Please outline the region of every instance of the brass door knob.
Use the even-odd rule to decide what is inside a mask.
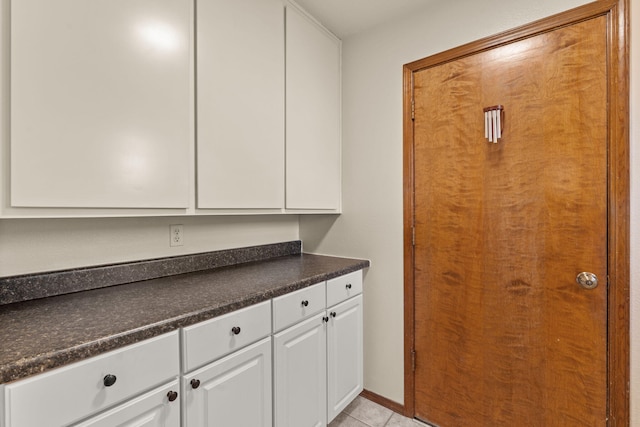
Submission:
[[[592,273],[588,272],[580,272],[576,278],[576,282],[582,287],[586,289],[595,289],[598,285],[598,280],[596,275]]]

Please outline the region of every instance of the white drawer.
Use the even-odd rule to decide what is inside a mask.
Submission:
[[[361,293],[363,285],[362,280],[362,270],[356,271],[327,281],[327,306],[329,307]]]
[[[271,334],[271,301],[267,301],[241,309],[189,327],[183,328],[183,348],[184,372],[188,372],[254,342]]]
[[[274,332],[279,331],[325,309],[326,305],[325,290],[325,281],[317,284],[273,299],[273,318]]]
[[[6,427],[62,426],[79,420],[127,399],[178,376],[179,372],[179,349],[178,330],[120,349],[7,385],[5,390],[6,418]],[[105,378],[108,374],[115,376],[115,382],[110,386],[105,386]]]

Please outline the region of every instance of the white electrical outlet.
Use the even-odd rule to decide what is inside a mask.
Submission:
[[[178,225],[170,225],[170,247],[179,246],[183,246],[184,242],[184,236],[183,225],[182,224]]]

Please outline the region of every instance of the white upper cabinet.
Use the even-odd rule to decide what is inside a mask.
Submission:
[[[197,52],[196,56],[197,70],[197,207],[224,209],[282,209],[284,205],[284,65],[284,6],[281,0],[198,0],[197,5]]]
[[[286,185],[286,208],[298,210],[326,210],[339,211],[341,207],[341,82],[340,76],[341,60],[341,42],[294,6],[288,6],[286,12]]]
[[[190,96],[192,5],[190,0],[21,0],[11,2],[11,207],[186,208],[189,204],[191,112]]]
[[[1,40],[0,59],[7,67],[0,67],[0,129],[0,159],[0,182],[0,217],[76,217],[177,215],[339,213],[341,209],[341,42],[290,0],[16,0],[0,19],[0,25],[11,30]]]

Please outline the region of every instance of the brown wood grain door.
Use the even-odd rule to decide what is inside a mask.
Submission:
[[[441,427],[478,426],[606,426],[607,408],[607,127],[607,18],[597,17],[425,69],[413,73],[414,121],[414,211],[415,231],[414,266],[415,353],[415,416]],[[483,106],[504,105],[505,117],[503,137],[497,144],[484,139]],[[576,276],[584,271],[597,274],[599,287],[588,291],[576,284]]]

